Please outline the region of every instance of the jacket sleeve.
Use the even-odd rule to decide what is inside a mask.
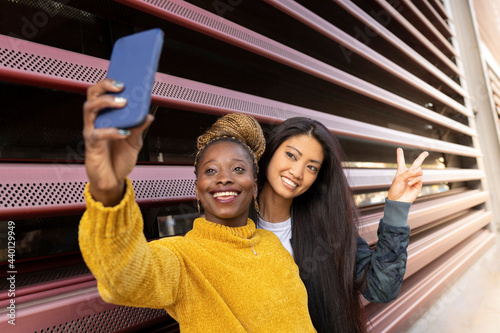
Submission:
[[[386,199],[384,211],[384,216],[379,224],[378,231],[378,241],[375,250],[371,250],[371,248],[363,238],[358,236],[356,260],[356,278],[360,280],[366,273],[366,287],[362,294],[368,301],[372,302],[381,303],[388,302],[396,298],[401,287],[406,270],[407,254],[410,232],[410,228],[407,223],[411,203],[397,202]]]
[[[85,190],[87,209],[80,222],[79,229],[79,243],[83,258],[98,282],[98,289],[101,296],[106,302],[129,306],[159,308],[164,308],[175,303],[180,281],[180,263],[174,252],[165,246],[165,242],[157,241],[148,243],[143,233],[143,221],[141,212],[135,200],[131,182],[127,179],[125,196],[116,207],[106,207],[92,198],[87,186]]]

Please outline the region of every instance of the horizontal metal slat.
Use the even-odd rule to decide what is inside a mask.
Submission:
[[[227,89],[164,74],[156,73],[152,97],[153,104],[205,113],[222,114],[230,112],[242,112],[251,114],[262,122],[277,123],[294,116],[307,116],[321,121],[335,134],[353,138],[446,153],[474,157],[481,156],[481,152],[477,149],[415,135],[340,117]],[[25,41],[15,40],[16,51],[5,49],[13,53],[9,56],[17,59],[21,64],[0,67],[0,78],[10,81],[59,89],[82,92],[93,83],[105,77],[108,61]],[[445,117],[439,116],[449,120],[451,126],[466,130],[468,135],[477,136],[475,130]],[[0,48],[11,46],[10,37],[0,35]],[[22,57],[31,58],[46,59],[47,67],[40,61],[26,63]]]
[[[57,280],[56,281],[46,282],[34,285],[18,288],[17,287],[15,291],[16,299],[22,297],[39,294],[40,296],[40,293],[73,285],[79,285],[83,283],[95,280],[92,274],[87,274],[80,276]],[[8,305],[10,299],[8,291],[0,292],[0,307]],[[43,299],[43,296],[39,297]]]
[[[466,98],[470,98],[466,90],[422,56],[391,32],[384,26],[365,12],[351,1],[347,0],[334,0],[334,1],[352,15],[365,24],[376,33],[411,59],[412,59],[430,73],[432,74],[459,94]],[[454,73],[463,77],[464,75],[459,70],[452,62]]]
[[[92,279],[81,282],[74,281],[75,283],[63,286],[59,288],[49,289],[48,288],[42,291],[35,293],[20,295],[16,295],[15,299],[16,303],[25,307],[29,306],[29,304],[33,304],[49,302],[55,299],[58,299],[62,297],[61,295],[71,295],[79,294],[81,289],[82,290],[96,289],[97,282],[93,277]],[[4,309],[10,302],[11,298],[0,301],[0,309]]]
[[[411,208],[408,219],[408,224],[412,230],[446,217],[458,212],[463,211],[484,203],[488,200],[488,192],[479,190],[466,191],[468,192],[448,196],[423,202],[414,203]],[[371,245],[375,244],[378,240],[377,231],[380,219],[383,217],[383,211],[382,213],[369,215],[362,218],[360,222],[360,227],[359,231],[361,236]]]
[[[488,224],[492,221],[492,213],[484,210],[481,210],[468,214],[452,224],[437,230],[432,230],[432,233],[426,237],[415,242],[410,242],[408,249],[408,255],[407,268],[405,278],[409,277],[440,256]]]
[[[45,292],[42,298],[28,303],[22,301],[22,297],[16,301],[15,328],[17,332],[36,332],[57,330],[61,331],[96,332],[134,332],[139,329],[164,321],[170,318],[164,310],[141,308],[124,307],[104,302],[99,295],[95,286],[96,281]],[[1,317],[0,322],[0,331],[5,332],[10,332],[13,326],[7,322],[10,318],[6,315],[6,306],[0,310]]]
[[[87,178],[84,165],[63,164],[59,165],[37,164],[17,164],[0,164],[0,220],[5,219],[9,220],[27,218],[75,214],[82,213],[85,209],[85,204],[83,193]],[[132,181],[135,192],[136,200],[140,205],[158,205],[175,202],[195,200],[194,184],[195,176],[192,167],[162,166],[158,167],[150,166],[136,166],[129,177]]]
[[[395,9],[385,0],[376,0],[376,2],[382,6],[385,10],[401,24],[424,46],[429,50],[445,64],[450,69],[454,71],[457,75],[461,75],[463,78],[463,75],[458,69],[456,65],[440,50],[432,43],[421,33],[409,22]]]
[[[363,169],[346,169],[346,173],[348,176],[349,183],[352,189],[356,190],[360,190],[389,188],[396,172],[396,169]],[[484,171],[479,169],[424,169],[423,182],[424,185],[448,182],[455,182],[477,180],[482,179],[486,177]]]
[[[85,209],[83,192],[87,179],[84,165],[80,165],[60,164],[62,165],[5,163],[0,165],[0,219],[15,219],[61,215],[66,215],[82,213]],[[141,165],[135,167],[130,176],[134,187],[137,202],[141,205],[157,206],[174,202],[195,200],[194,184],[195,176],[191,166],[147,166]],[[395,173],[395,169],[345,169],[348,180],[354,190],[380,188],[389,188]],[[444,182],[475,180],[484,178],[483,170],[467,169],[424,170],[424,184],[430,184]]]
[[[291,16],[326,36],[332,40],[340,44],[361,56],[400,79],[407,82],[414,87],[448,106],[453,109],[469,117],[473,116],[472,112],[464,106],[419,78],[375,51],[363,43],[352,37],[335,26],[294,1],[286,0],[265,0],[267,2]]]
[[[180,0],[172,0],[159,3],[145,0],[141,1],[121,0],[114,0],[126,5],[203,33],[286,65],[340,86],[380,102],[443,126],[450,127],[459,132],[473,136],[478,134],[471,128],[439,114],[379,87],[324,63],[268,38],[193,5]]]

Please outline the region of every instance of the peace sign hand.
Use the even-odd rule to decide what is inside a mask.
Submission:
[[[429,154],[428,152],[422,152],[414,162],[409,169],[406,166],[404,156],[403,149],[399,148],[397,150],[397,171],[388,193],[388,200],[407,202],[412,203],[418,196],[422,188],[422,178],[423,172],[421,168],[422,163]]]

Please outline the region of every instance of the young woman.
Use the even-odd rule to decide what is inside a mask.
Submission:
[[[87,209],[80,223],[79,240],[82,255],[98,282],[98,290],[105,301],[128,306],[163,308],[180,323],[181,332],[314,332],[307,305],[307,295],[296,265],[275,235],[268,231],[255,229],[255,224],[248,218],[249,206],[256,195],[257,162],[265,147],[265,141],[259,125],[253,118],[243,115],[229,115],[218,120],[210,130],[198,139],[198,153],[195,160],[196,194],[205,210],[205,218],[196,219],[192,230],[183,237],[169,237],[147,243],[142,231],[143,222],[140,210],[134,199],[133,189],[127,175],[132,171],[142,144],[141,133],[152,121],[151,115],[141,127],[127,131],[115,129],[94,129],[94,122],[98,111],[106,107],[122,107],[126,102],[105,93],[121,90],[122,85],[109,78],[89,88],[84,106],[84,135],[86,146],[85,166],[90,181],[85,190]]]
[[[403,151],[398,148],[397,155],[398,169],[386,200],[384,216],[380,223],[378,232],[379,238],[375,252],[358,234],[356,208],[341,163],[343,155],[339,142],[323,124],[309,118],[298,117],[287,120],[275,128],[268,139],[266,151],[260,163],[258,210],[258,227],[273,231],[292,255],[300,270],[300,274],[308,292],[310,314],[317,332],[362,332],[366,330],[359,292],[368,300],[374,302],[388,302],[396,297],[401,286],[406,267],[407,249],[410,230],[407,224],[409,208],[420,192],[422,185],[422,173],[420,166],[428,153],[424,152],[415,161],[409,170],[405,166]]]

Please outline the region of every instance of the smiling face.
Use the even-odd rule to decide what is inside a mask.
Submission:
[[[204,208],[205,214],[208,221],[230,226],[241,226],[246,225],[249,211],[249,206],[253,198],[257,192],[257,187],[256,180],[253,173],[253,162],[249,154],[243,146],[237,143],[228,141],[222,141],[211,144],[205,151],[203,155],[198,162],[197,169],[196,194]]]
[[[269,163],[266,176],[267,181],[264,187],[270,186],[274,193],[286,199],[292,199],[304,193],[309,189],[316,179],[324,159],[324,153],[321,145],[316,139],[308,135],[299,135],[291,137],[283,142],[274,153]]]

